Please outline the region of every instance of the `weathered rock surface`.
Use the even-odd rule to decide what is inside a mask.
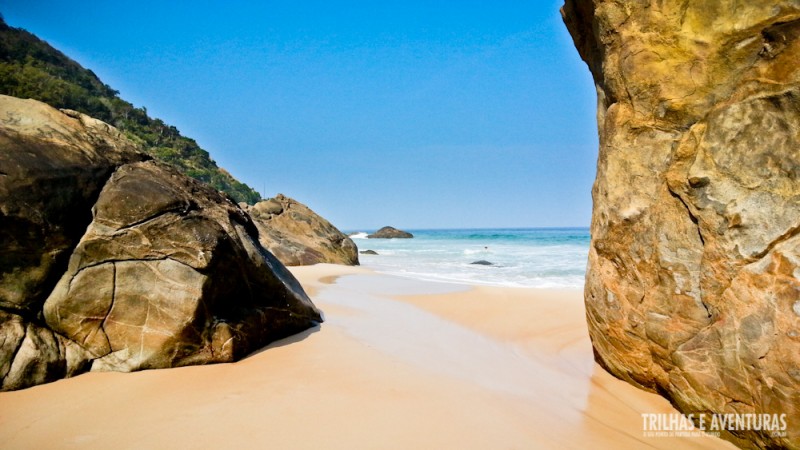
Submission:
[[[663,394],[685,413],[786,413],[789,426],[785,436],[750,429],[723,435],[741,446],[800,448],[800,163],[800,5],[795,1],[621,2],[610,0],[567,0],[562,13],[579,51],[594,76],[598,94],[599,158],[593,197],[592,239],[585,291],[588,325],[598,361],[614,375],[641,387]]]
[[[367,236],[369,238],[381,238],[385,239],[398,238],[413,238],[413,234],[391,227],[392,226],[387,226],[380,229],[374,233]]]
[[[133,370],[232,361],[275,340],[321,322],[320,314],[295,280],[278,261],[258,244],[256,226],[240,208],[212,189],[142,155],[112,127],[77,113],[61,112],[39,102],[0,96],[0,255],[0,390],[18,389],[93,370]]]
[[[358,249],[354,242],[325,219],[317,214],[305,205],[281,194],[274,198],[268,199],[247,208],[259,231],[260,243],[271,252],[285,265],[292,266],[326,263],[350,265],[358,265]]]
[[[91,209],[107,177],[122,164],[146,159],[115,129],[104,123],[77,113],[63,113],[40,102],[0,95],[0,249],[0,307],[35,316],[66,266],[70,253],[91,221]]]

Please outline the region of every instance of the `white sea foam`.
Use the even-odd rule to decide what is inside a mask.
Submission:
[[[489,249],[485,247],[483,248],[470,248],[463,250],[463,254],[466,255],[491,254],[489,253],[492,253],[488,250]]]
[[[367,239],[368,233],[364,232],[358,232],[348,236],[352,239]]]
[[[416,238],[403,240],[370,240],[369,245],[361,241],[362,250],[370,249],[376,251],[379,255],[360,255],[362,265],[372,268],[379,272],[430,281],[523,287],[558,288],[579,288],[583,287],[589,242],[588,229],[541,229],[537,230],[412,230]],[[490,261],[492,266],[471,264],[479,260]]]

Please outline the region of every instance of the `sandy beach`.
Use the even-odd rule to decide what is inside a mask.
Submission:
[[[0,393],[0,447],[7,449],[79,448],[278,448],[282,449],[427,448],[470,449],[597,448],[631,449],[734,448],[731,444],[708,436],[682,438],[644,437],[641,414],[675,412],[664,398],[641,391],[612,377],[595,364],[585,324],[581,292],[475,286],[417,281],[373,273],[367,269],[330,265],[292,268],[327,320],[317,328],[276,343],[238,363],[130,373],[92,373],[20,391]]]

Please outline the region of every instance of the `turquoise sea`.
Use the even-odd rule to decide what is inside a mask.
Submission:
[[[413,239],[366,239],[367,232],[351,232],[351,237],[360,250],[375,250],[379,255],[359,255],[361,264],[378,272],[426,280],[452,282],[463,282],[490,285],[549,288],[583,288],[590,237],[589,228],[530,228],[526,229],[464,229],[406,230],[415,235]],[[493,265],[478,265],[470,263],[483,260]]]

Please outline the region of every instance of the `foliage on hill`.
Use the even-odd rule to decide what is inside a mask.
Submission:
[[[0,94],[37,99],[58,108],[73,109],[109,123],[123,131],[133,140],[140,143],[143,149],[154,157],[174,165],[189,176],[207,183],[219,190],[225,192],[238,202],[254,203],[260,200],[260,195],[250,187],[240,182],[218,166],[210,157],[193,139],[182,136],[176,127],[165,124],[161,119],[150,118],[145,108],[137,108],[119,97],[118,92],[102,82],[93,72],[84,68],[48,44],[25,30],[9,27],[0,16]]]

